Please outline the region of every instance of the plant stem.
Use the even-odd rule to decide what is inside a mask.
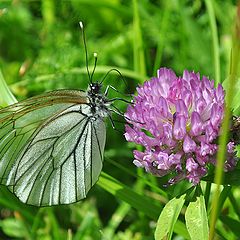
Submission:
[[[215,74],[215,86],[216,86],[221,82],[220,71],[220,62],[219,47],[219,43],[217,29],[215,14],[213,6],[214,2],[213,0],[205,0],[206,8],[207,6],[207,11],[209,16],[211,31],[212,37],[213,55],[214,66]]]
[[[138,73],[143,76],[146,76],[146,67],[145,60],[143,43],[140,22],[138,6],[138,0],[133,0],[133,33],[134,31],[133,42],[134,60],[134,70],[137,74]]]
[[[231,114],[231,105],[233,98],[234,87],[237,79],[240,51],[240,2],[237,9],[236,25],[235,32],[233,38],[232,48],[230,62],[230,71],[228,79],[228,85],[226,93],[226,102],[225,113],[222,128],[222,134],[219,140],[219,149],[217,155],[217,160],[215,176],[215,181],[217,185],[216,189],[213,196],[212,209],[210,220],[210,232],[209,239],[212,240],[214,237],[215,227],[219,209],[220,185],[222,183],[224,164],[226,153],[226,146],[227,144],[229,127]]]

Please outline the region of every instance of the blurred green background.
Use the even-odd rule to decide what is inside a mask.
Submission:
[[[86,89],[88,82],[84,49],[79,26],[79,21],[83,21],[86,34],[90,69],[94,63],[93,52],[98,52],[98,63],[94,80],[101,79],[108,70],[114,67],[120,70],[127,82],[127,87],[114,73],[106,79],[105,85],[110,84],[123,93],[133,92],[136,86],[152,76],[156,76],[156,70],[160,67],[170,67],[178,74],[182,74],[184,69],[193,70],[218,81],[223,81],[228,74],[231,43],[231,37],[236,1],[171,0],[167,1],[159,0],[124,1],[116,0],[46,0],[38,1],[16,0],[10,1],[0,0],[0,69],[9,87],[18,100],[24,99],[54,89]],[[148,239],[152,239],[158,214],[168,199],[186,189],[186,184],[178,185],[167,190],[162,187],[165,179],[157,179],[135,168],[132,163],[132,150],[135,146],[126,142],[123,136],[124,126],[123,122],[117,124],[118,131],[114,131],[107,121],[107,144],[105,154],[104,172],[118,180],[117,182],[106,175],[102,176],[99,183],[91,190],[86,200],[72,205],[40,209],[22,204],[2,186],[0,190],[0,239],[117,239]],[[176,239],[187,239],[186,230],[180,219],[176,232]],[[126,103],[119,103],[118,106],[123,112],[126,107]],[[114,119],[122,120],[114,115]]]

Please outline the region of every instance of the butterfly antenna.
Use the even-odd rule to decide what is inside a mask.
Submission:
[[[83,42],[84,46],[85,52],[86,65],[88,77],[90,81],[91,84],[92,82],[92,81],[89,70],[89,64],[88,57],[87,46],[86,41],[84,28],[83,23],[81,20],[79,23],[81,30]]]
[[[100,84],[102,84],[110,73],[112,72],[116,72],[119,76],[120,78],[124,83],[127,89],[128,87],[127,83],[125,79],[119,70],[115,68],[113,68],[109,70],[105,75],[101,81]]]
[[[94,66],[93,70],[91,74],[91,78],[90,76],[91,80],[90,80],[92,84],[93,81],[93,76],[95,72],[97,63],[97,58],[98,60],[97,56],[98,58],[97,53],[94,53]]]
[[[125,80],[123,76],[119,70],[115,68],[113,68],[111,69],[107,72],[103,78],[100,83],[102,84],[110,73],[112,72],[116,72],[125,83]]]

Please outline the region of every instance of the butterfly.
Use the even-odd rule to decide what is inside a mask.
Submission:
[[[107,116],[111,118],[111,105],[113,101],[107,98],[107,91],[103,92],[102,86],[102,82],[93,82],[88,70],[90,81],[87,91],[77,90],[57,90],[27,99],[23,101],[9,106],[0,110],[0,183],[7,186],[10,191],[15,194],[20,201],[29,205],[42,206],[48,206],[73,203],[85,198],[88,192],[97,181],[101,172],[103,164],[103,155],[106,138],[106,128],[104,120]],[[82,23],[79,24],[82,30],[87,61],[87,53]]]

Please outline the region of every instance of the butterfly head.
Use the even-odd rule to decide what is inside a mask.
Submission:
[[[89,84],[89,88],[87,92],[87,94],[89,101],[90,111],[92,116],[95,117],[99,117],[103,118],[108,116],[109,112],[108,108],[109,104],[107,99],[105,95],[103,94],[102,93],[102,84],[97,82],[95,82]]]
[[[103,85],[97,82],[93,82],[95,83],[90,83],[89,86],[88,95],[89,97],[93,97],[98,95],[101,94],[102,86]]]

